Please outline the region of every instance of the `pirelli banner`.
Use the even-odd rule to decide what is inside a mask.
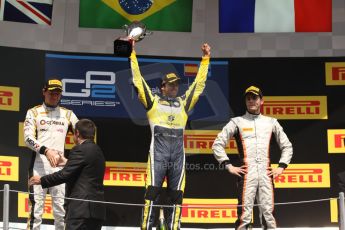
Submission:
[[[28,218],[30,215],[30,211],[31,207],[29,199],[29,195],[27,194],[22,193],[18,193],[18,217],[24,218]],[[43,210],[43,214],[42,218],[45,219],[54,219],[53,214],[52,199],[50,195],[47,195],[45,200]]]
[[[328,148],[328,152],[331,154],[345,154],[345,129],[330,129],[328,130],[327,131]]]
[[[14,181],[18,182],[19,180],[19,157],[13,156],[0,156],[0,181]]]
[[[185,153],[192,154],[213,154],[212,149],[212,147],[213,143],[219,132],[219,130],[186,130],[184,136],[184,141]],[[228,154],[237,154],[238,152],[235,139],[231,138],[228,144],[225,149]]]
[[[186,182],[182,214],[182,228],[233,228],[237,217],[237,178],[229,173],[215,160],[212,150],[213,143],[218,134],[231,118],[243,115],[246,111],[243,91],[252,84],[262,89],[264,102],[261,108],[261,114],[276,118],[283,128],[293,146],[293,158],[287,169],[273,180],[275,189],[275,203],[285,203],[274,208],[279,228],[312,226],[316,227],[336,227],[338,218],[336,200],[298,204],[299,201],[324,199],[338,196],[339,191],[337,173],[345,170],[345,57],[302,57],[298,58],[212,58],[205,89],[189,116],[183,139],[186,158]],[[105,198],[107,202],[138,204],[144,204],[146,170],[151,138],[150,128],[143,108],[131,83],[131,70],[127,59],[114,57],[110,54],[73,53],[0,47],[0,114],[1,124],[0,147],[0,185],[9,184],[13,190],[27,191],[28,170],[34,155],[26,146],[23,133],[24,121],[27,110],[42,103],[42,90],[45,80],[53,75],[61,78],[66,88],[60,100],[63,106],[74,111],[78,117],[91,119],[97,124],[97,135],[95,140],[102,149],[106,159],[106,167],[104,178]],[[142,56],[138,53],[140,69],[152,92],[159,93],[160,89],[159,83],[162,75],[169,72],[176,72],[182,80],[179,88],[181,96],[194,81],[200,61],[199,57],[156,57]],[[142,206],[107,205],[106,226],[124,226],[136,228],[140,225]],[[30,203],[26,194],[11,194],[10,222],[25,223],[29,214]],[[277,167],[282,153],[273,134],[269,147],[272,167]],[[231,138],[226,145],[225,150],[234,165],[240,164],[236,140]],[[43,224],[53,224],[53,202],[49,196],[44,205]],[[68,133],[65,142],[65,154],[67,158],[74,145],[72,133]],[[255,206],[253,214],[254,228],[260,228],[259,210]],[[168,178],[163,184],[161,199],[166,202]]]
[[[183,204],[182,212],[181,215],[183,223],[235,223],[237,216],[237,199],[197,199],[185,198]],[[18,217],[23,218],[28,218],[30,214],[30,208],[29,195],[22,193],[18,193]],[[43,208],[43,219],[54,219],[53,212],[52,199],[50,195],[47,195]]]
[[[278,188],[330,188],[330,179],[329,164],[290,164],[288,168],[280,175],[274,179],[275,187]],[[277,167],[278,165],[273,164],[272,167]]]
[[[327,119],[328,115],[327,110],[327,96],[267,96],[261,110],[262,114],[274,117],[278,119],[294,119],[298,120],[311,119]]]
[[[145,185],[146,173],[146,163],[139,163],[117,162],[106,162],[106,166],[104,178],[104,185],[109,186],[133,186],[142,187]]]
[[[345,62],[326,62],[325,65],[326,75],[325,73],[326,83],[328,85],[345,85]]]
[[[274,182],[276,188],[330,188],[330,173],[329,164],[290,164],[290,166],[279,176],[275,178]],[[142,163],[116,162],[106,162],[106,168],[104,178],[104,186],[128,186],[141,187],[145,186],[146,174],[146,163]],[[278,165],[273,164],[272,167],[277,167]],[[165,182],[162,186],[166,186]]]
[[[235,223],[237,216],[237,199],[195,199],[185,198],[183,204],[182,213],[181,215],[182,219],[182,223]]]
[[[19,97],[20,93],[20,89],[19,87],[1,86],[0,84],[0,100],[1,110],[12,111],[19,111],[19,107],[20,99]]]

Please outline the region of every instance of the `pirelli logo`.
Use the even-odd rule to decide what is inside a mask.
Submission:
[[[19,111],[20,92],[20,88],[18,87],[12,87],[4,86],[0,86],[0,110],[15,111]]]
[[[334,199],[331,199],[330,202],[330,212],[331,216],[330,214],[331,222],[334,223],[338,223],[338,200]]]
[[[331,129],[327,130],[328,148],[328,153],[345,153],[345,129]]]
[[[327,62],[329,63],[325,63],[326,86],[327,85],[345,85],[345,62]]]
[[[18,217],[27,218],[29,217],[30,213],[30,209],[31,207],[28,194],[18,193]],[[50,195],[47,195],[45,200],[43,210],[44,212],[42,218],[45,219],[53,219],[53,215],[52,200]]]
[[[328,119],[327,104],[327,96],[283,96],[285,97],[279,96],[266,96],[265,101],[261,109],[262,114],[274,117],[278,119]]]
[[[330,188],[330,175],[329,164],[290,164],[287,169],[284,170],[283,174],[279,176],[274,179],[275,187],[278,188]],[[272,165],[273,168],[278,167],[278,165]]]
[[[24,124],[23,122],[19,122],[18,129],[18,146],[25,147],[24,134]],[[74,145],[73,137],[73,133],[70,131],[69,131],[65,139],[65,149],[69,149],[68,150],[73,148],[75,144]],[[95,138],[94,140],[96,144],[97,142],[97,129],[96,132]]]
[[[146,172],[146,163],[141,163],[119,162],[106,162],[106,166],[104,178],[104,185],[107,186],[134,186],[141,187],[145,186]]]
[[[146,171],[147,163],[133,162],[106,162],[106,166],[104,178],[104,186],[127,186],[140,187],[144,187],[147,175]],[[163,182],[163,187],[166,187],[166,181]]]
[[[213,143],[217,136],[220,131],[218,130],[186,130],[184,136],[184,141],[185,153],[192,154],[213,154],[212,147]],[[234,139],[230,139],[229,143],[228,144],[225,149],[225,151],[229,154],[237,154],[238,152],[236,142]]]
[[[183,202],[183,206],[181,216],[181,221],[184,223],[235,223],[237,216],[237,199],[196,199],[184,198]]]
[[[19,181],[19,157],[7,156],[0,156],[0,181]]]

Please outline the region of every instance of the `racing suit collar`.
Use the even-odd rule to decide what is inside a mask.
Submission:
[[[169,101],[177,101],[177,97],[169,97],[162,94],[158,95],[163,99]]]
[[[261,113],[257,114],[249,113],[251,112],[246,111],[246,116],[252,119],[255,119],[260,117],[261,115]]]
[[[55,106],[56,107],[50,106],[48,105],[43,102],[43,106],[46,110],[51,111],[56,110],[54,109],[58,108],[59,105]]]

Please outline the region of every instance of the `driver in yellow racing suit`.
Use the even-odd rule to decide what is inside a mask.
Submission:
[[[199,69],[196,78],[184,95],[177,96],[180,78],[174,73],[170,73],[164,76],[161,83],[161,94],[152,94],[151,90],[140,72],[134,48],[130,57],[130,59],[133,81],[134,85],[137,90],[139,99],[146,109],[152,135],[148,160],[147,171],[145,201],[146,205],[143,210],[141,229],[151,229],[154,221],[154,211],[152,205],[156,203],[158,199],[164,179],[166,176],[169,199],[169,203],[174,207],[166,210],[166,219],[169,229],[180,229],[181,208],[177,206],[182,204],[185,181],[185,157],[183,139],[184,130],[188,117],[188,112],[192,110],[205,87],[210,59],[210,46],[205,43],[201,48],[203,54]]]

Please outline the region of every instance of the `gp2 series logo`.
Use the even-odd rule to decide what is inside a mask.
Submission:
[[[65,90],[61,95],[68,97],[94,98],[113,99],[115,98],[115,73],[113,72],[89,71],[87,71],[85,80],[83,79],[70,79],[66,78],[62,79],[63,87]],[[74,92],[76,87],[80,88],[80,92]],[[75,86],[78,84],[86,88],[81,88],[80,86]],[[72,87],[73,91],[69,91]]]
[[[86,74],[85,79],[74,79],[66,78],[62,79],[63,86],[64,90],[62,94],[65,98],[61,100],[61,105],[82,106],[112,107],[114,107],[120,104],[120,102],[115,100],[115,94],[116,90],[115,85],[115,72],[93,71],[87,71]]]

